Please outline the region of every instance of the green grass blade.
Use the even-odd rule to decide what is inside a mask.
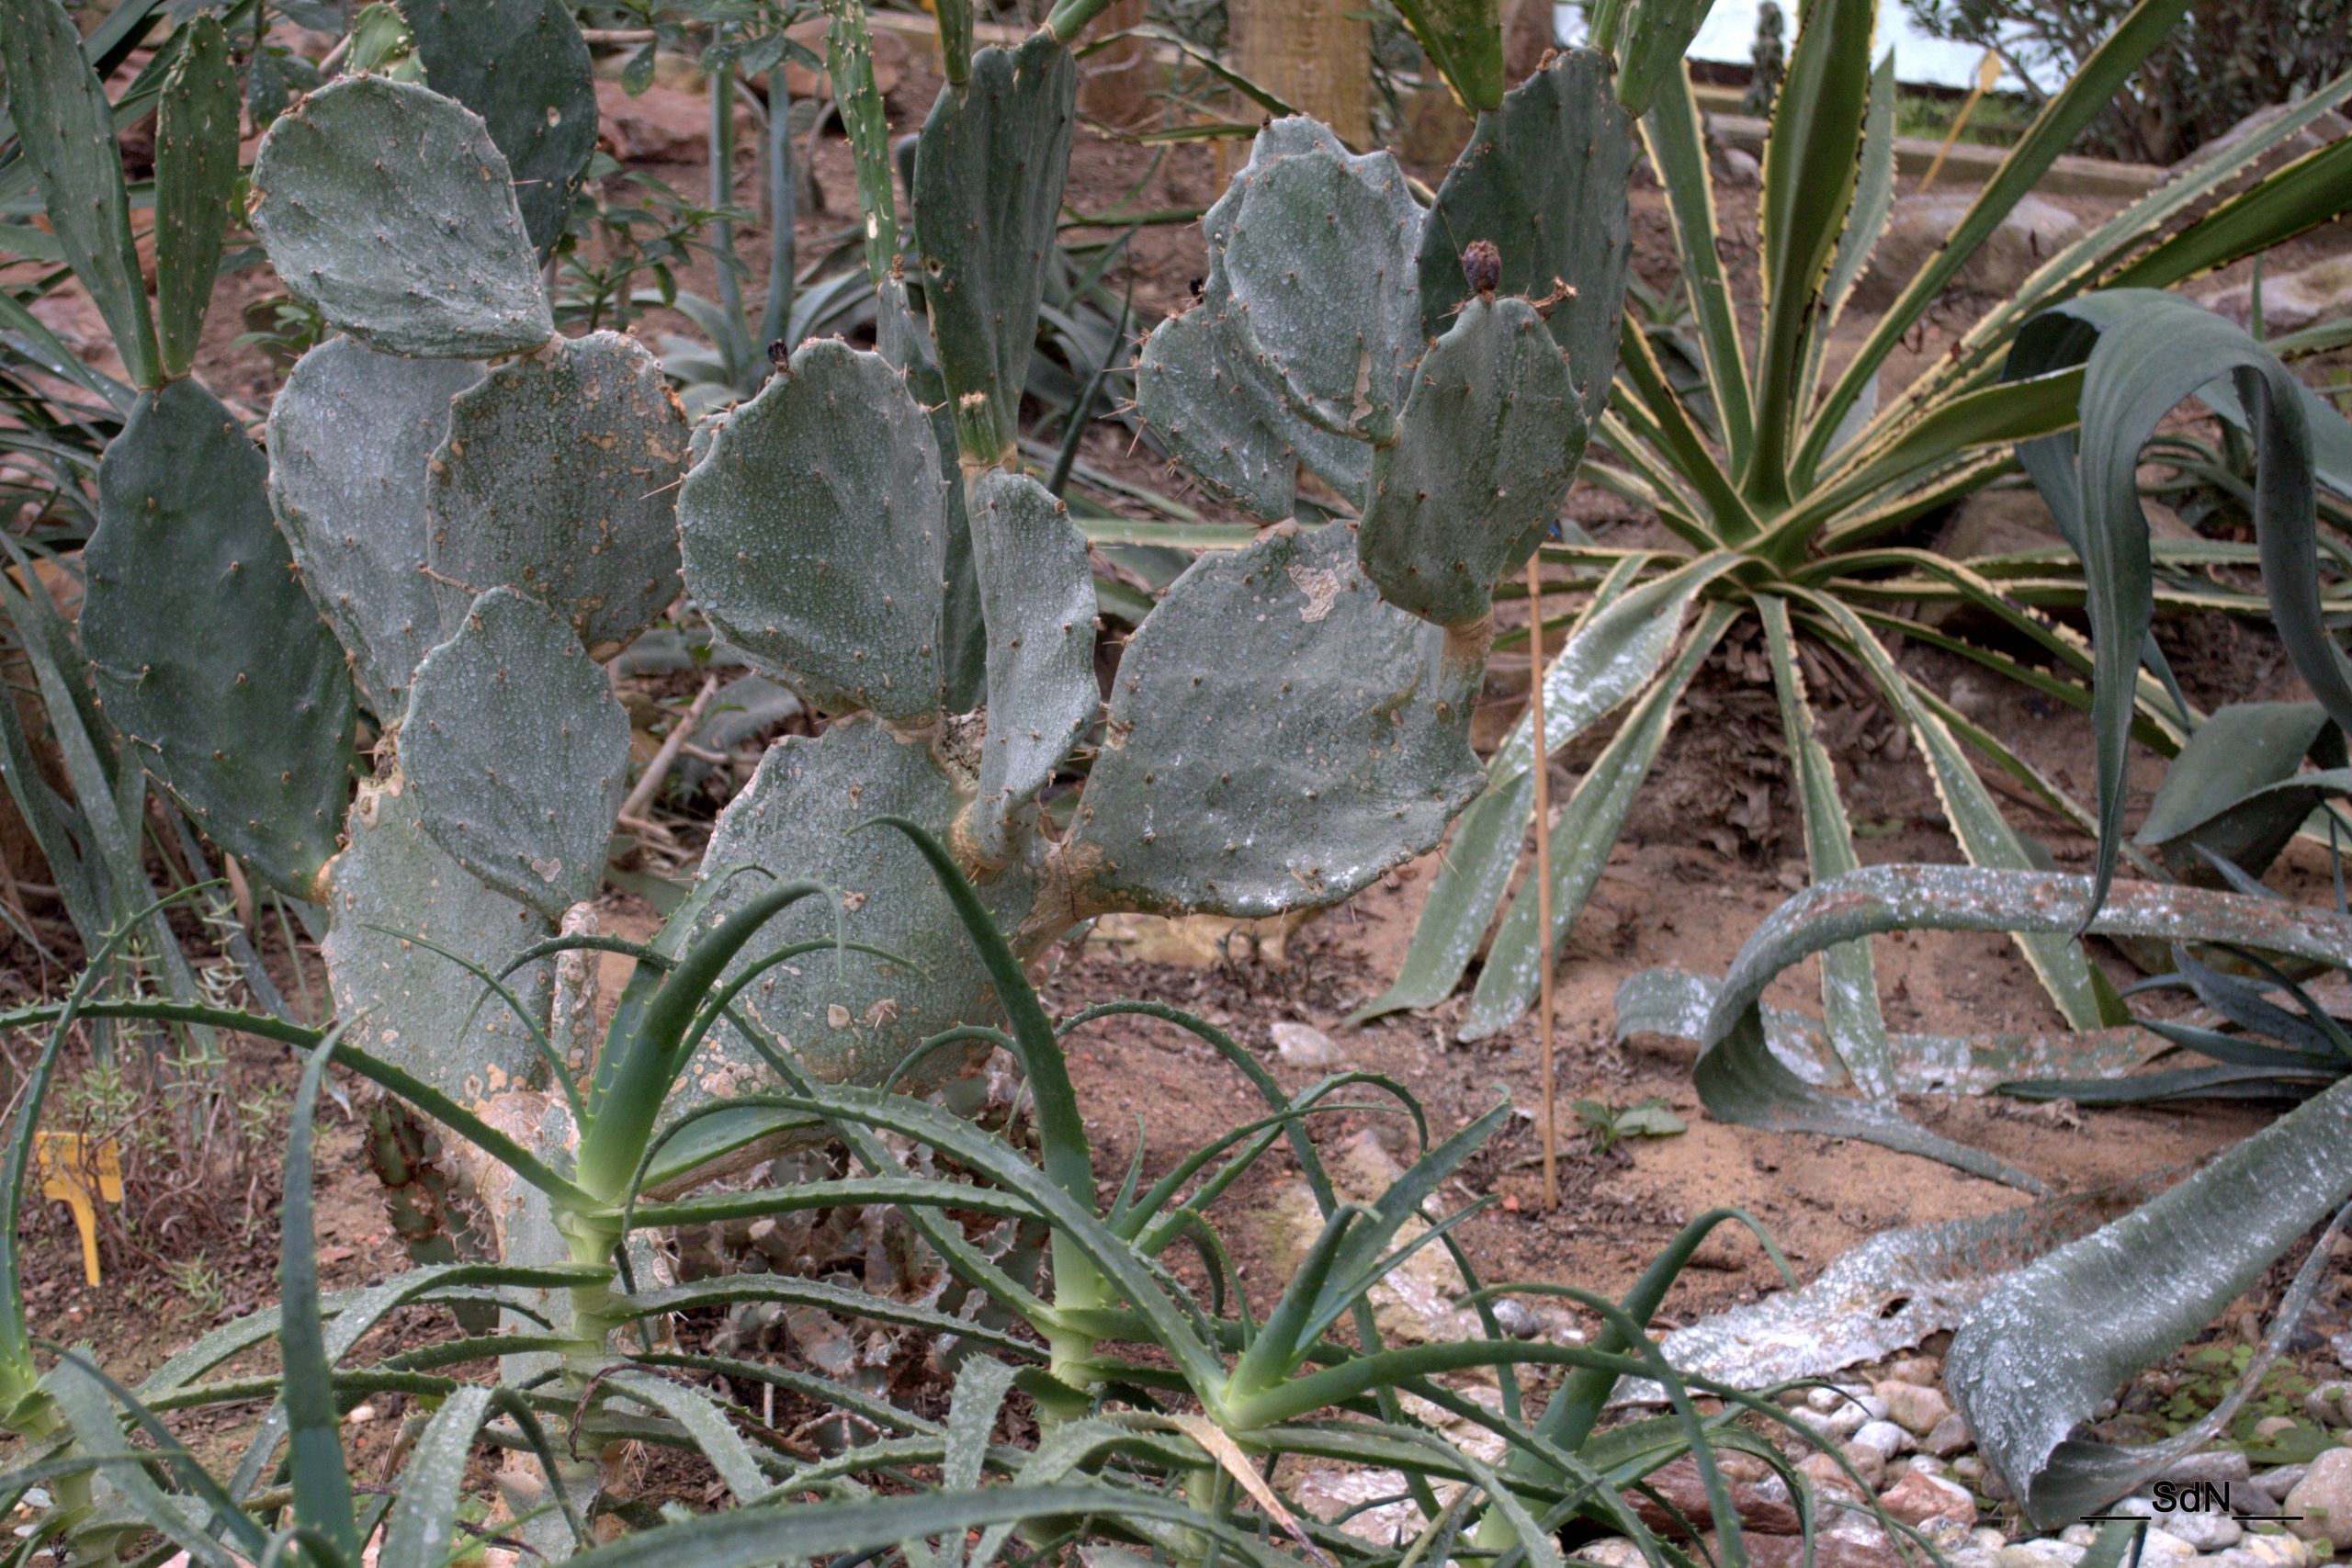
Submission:
[[[187,26],[185,47],[164,80],[158,108],[155,164],[156,288],[162,370],[165,376],[185,376],[191,367],[213,290],[238,179],[239,81],[220,20],[201,15]]]

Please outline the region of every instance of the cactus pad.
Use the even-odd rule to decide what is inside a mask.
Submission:
[[[424,828],[445,850],[490,886],[556,920],[571,906],[593,897],[601,882],[607,840],[625,792],[631,728],[601,668],[587,657],[564,620],[548,606],[502,587],[478,598],[455,637],[429,653],[416,670],[408,718],[400,734],[400,755]]]
[[[1281,525],[1243,550],[1203,557],[1177,581],[1125,648],[1114,689],[1105,736],[1062,861],[1080,909],[1135,908],[1256,916],[1336,902],[1441,839],[1446,823],[1485,782],[1466,738],[1484,652],[1382,602],[1359,570],[1348,528]]]
[[[1225,501],[1263,520],[1278,521],[1293,515],[1298,453],[1281,428],[1286,412],[1269,402],[1261,385],[1227,348],[1205,307],[1164,319],[1145,340],[1136,362],[1136,412],[1191,475]]]
[[[885,828],[852,831],[879,814],[905,815],[944,838],[970,795],[922,741],[902,739],[877,722],[855,718],[833,725],[817,739],[789,738],[769,750],[752,781],[720,815],[703,862],[707,877],[748,865],[824,883],[838,891],[839,900],[806,899],[769,923],[744,950],[736,972],[784,943],[834,935],[889,949],[923,966],[920,974],[863,953],[811,953],[759,978],[741,998],[751,1016],[787,1041],[808,1070],[827,1080],[879,1083],[922,1039],[959,1022],[987,1022],[999,1016],[992,988],[928,866],[904,836]],[[756,1087],[767,1077],[751,1048],[722,1025],[687,1069],[681,1088],[692,1098],[723,1097]],[[1008,931],[1028,919],[1036,887],[1031,867],[1012,866],[981,886],[981,899]],[[757,877],[739,877],[714,903],[710,919],[719,919],[763,886]],[[917,1089],[934,1086],[957,1065],[959,1053],[941,1052],[908,1082]]]
[[[1015,440],[1019,402],[1033,346],[1046,258],[1056,242],[1074,121],[1078,70],[1068,50],[1041,32],[1015,50],[988,48],[976,54],[969,84],[941,92],[921,135],[912,189],[917,243],[926,282],[927,300],[947,388],[959,408],[982,397],[994,446],[978,451],[966,436],[967,456],[992,461]]]
[[[1057,499],[1029,477],[996,470],[985,475],[973,491],[973,536],[988,630],[988,712],[972,835],[985,862],[998,865],[1012,859],[1013,828],[1097,711],[1099,699],[1093,664],[1096,600],[1086,539]]]
[[[831,339],[802,344],[786,368],[729,418],[684,486],[677,504],[687,581],[716,626],[760,668],[800,686],[817,705],[838,712],[864,708],[898,722],[920,721],[938,712],[941,587],[945,558],[944,482],[930,419],[887,360]]]
[[[105,711],[132,742],[150,773],[179,800],[214,841],[278,888],[309,898],[319,869],[334,853],[350,782],[355,705],[342,653],[298,581],[270,512],[265,461],[231,412],[197,382],[178,380],[141,398],[99,465],[99,525],[85,551],[88,587],[81,630]]]
[[[481,367],[468,361],[411,359],[377,353],[352,337],[339,335],[311,350],[296,366],[272,407],[268,429],[271,501],[305,587],[347,651],[356,681],[380,720],[396,723],[404,710],[408,682],[418,661],[445,635],[432,584],[425,573],[425,489],[429,462],[447,432],[451,399],[481,378]]]
[[[595,148],[599,121],[590,51],[563,0],[402,0],[401,7],[430,88],[480,113],[512,171],[519,209],[534,249],[544,257],[560,234],[567,209]]]
[[[1524,299],[1478,298],[1465,304],[1452,328],[1425,352],[1403,412],[1396,443],[1377,450],[1358,542],[1363,568],[1390,603],[1443,626],[1468,624],[1487,615],[1495,582],[1528,558],[1557,514],[1581,457],[1587,427],[1566,355],[1555,345],[1537,310]]]
[[[689,442],[689,424],[653,356],[639,343],[602,331],[500,367],[453,403],[447,438],[433,461],[427,486],[427,557],[445,623],[451,624],[479,594],[497,586],[513,586],[560,612],[592,653],[628,643],[661,615],[680,592],[675,500]]]
[[[340,328],[387,352],[429,357],[485,357],[530,349],[552,336],[553,324],[505,161],[481,118],[464,107],[419,86],[367,76],[343,79],[306,97],[274,123],[254,157],[249,208],[252,224],[289,291]]]
[[[349,1021],[352,1042],[469,1104],[538,1077],[537,1051],[517,1017],[494,997],[477,1008],[484,993],[479,980],[456,963],[411,939],[428,941],[495,972],[523,950],[554,933],[551,921],[484,886],[445,852],[419,825],[414,794],[396,776],[363,786],[350,815],[350,843],[327,871],[333,925],[321,948],[338,1016]],[[551,965],[542,961],[506,981],[543,1029],[547,1026],[551,993]]]
[[[239,85],[223,27],[217,17],[200,15],[189,23],[183,52],[167,73],[158,105],[154,188],[157,307],[163,368],[166,376],[185,376],[190,368],[214,288],[239,172]]]
[[[1500,253],[1499,291],[1542,299],[1564,281],[1577,291],[1550,313],[1551,332],[1566,354],[1587,419],[1597,419],[1614,374],[1623,287],[1631,252],[1626,186],[1634,153],[1631,120],[1617,100],[1609,61],[1592,49],[1570,48],[1505,96],[1501,108],[1481,115],[1470,141],[1442,184],[1426,229],[1419,261],[1422,331],[1431,337],[1444,331],[1453,310],[1469,295],[1458,258],[1474,241],[1489,240]]]
[[[1417,263],[1423,218],[1393,159],[1383,153],[1346,159],[1320,148],[1276,158],[1241,178],[1221,249],[1219,272],[1244,338],[1276,371],[1296,412],[1328,430],[1377,441],[1388,437],[1423,339]]]

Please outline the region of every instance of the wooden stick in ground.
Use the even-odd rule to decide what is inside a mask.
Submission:
[[[621,807],[619,817],[624,819],[638,819],[661,788],[680,751],[699,724],[719,688],[719,681],[715,675],[708,678],[684,714],[677,720]]]
[[[1549,1210],[1559,1207],[1555,1109],[1554,967],[1551,937],[1553,921],[1549,835],[1548,739],[1544,702],[1544,668],[1540,547],[1527,566],[1530,626],[1530,709],[1533,767],[1537,901],[1541,960],[1538,1023],[1541,1056],[1542,1141],[1544,1206]]]

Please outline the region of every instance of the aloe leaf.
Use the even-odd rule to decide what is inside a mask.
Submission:
[[[1815,330],[1818,294],[1849,214],[1858,177],[1858,149],[1872,79],[1869,44],[1877,10],[1871,0],[1816,0],[1804,16],[1775,106],[1762,160],[1762,193],[1758,203],[1765,304],[1757,366],[1756,443],[1742,471],[1743,490],[1771,499],[1784,494],[1792,438],[1804,412],[1794,401],[1809,334]]]
[[[749,1445],[710,1397],[688,1386],[650,1372],[630,1369],[615,1372],[606,1380],[609,1386],[677,1421],[696,1447],[710,1461],[740,1506],[749,1506],[763,1499],[774,1488]]]
[[[2111,878],[2122,835],[2120,818],[2134,675],[2152,621],[2154,598],[2147,527],[2136,479],[2140,449],[2169,410],[2205,383],[2229,374],[2257,417],[2255,518],[2267,589],[2283,644],[2314,694],[2341,728],[2352,726],[2352,672],[2327,626],[2321,600],[2314,529],[2315,502],[2300,382],[2242,329],[2176,296],[2133,288],[2066,303],[2027,325],[2011,357],[2030,367],[2076,360],[2085,363],[2080,448],[2061,436],[2020,449],[2039,485],[2072,468],[2079,491],[2085,577],[2095,660],[2094,717],[2101,818],[2096,877],[2102,887]]]
[[[1235,1527],[1150,1492],[1091,1483],[990,1488],[976,1493],[934,1492],[728,1512],[634,1534],[571,1559],[581,1568],[670,1568],[689,1561],[698,1568],[762,1568],[781,1561],[872,1553],[908,1540],[950,1535],[996,1524],[1102,1517],[1162,1521],[1215,1537],[1228,1549],[1255,1562],[1252,1539]]]
[[[1726,1380],[1740,1387],[1758,1388],[1830,1373],[1892,1356],[1961,1325],[1974,1306],[1996,1290],[2007,1273],[2120,1217],[2158,1190],[2161,1180],[2143,1179],[2107,1189],[2054,1197],[1981,1216],[1883,1231],[1839,1255],[1806,1285],[1724,1311],[1664,1336],[1659,1345],[1668,1361],[1687,1377]],[[1635,1383],[1614,1391],[1618,1402],[1638,1403],[1656,1396]]]
[[[2051,1254],[2011,1277],[1964,1323],[1945,1360],[1948,1386],[1980,1446],[2039,1526],[2054,1527],[2119,1497],[2181,1455],[2204,1445],[2231,1416],[2297,1319],[2324,1272],[2334,1226],[2315,1248],[2281,1307],[2273,1336],[2235,1395],[2172,1440],[2127,1449],[2071,1434],[2120,1384],[2201,1330],[2283,1252],[2352,1195],[2352,1079],[2345,1080],[2220,1155],[2198,1173],[2091,1236]],[[2036,1369],[2030,1379],[2013,1375],[2021,1365]]]
[[[2018,871],[2031,869],[2036,862],[2002,813],[1947,723],[1846,605],[1824,596],[1806,596],[1838,634],[1837,645],[1860,662],[1908,725],[1922,751],[1949,826],[1972,865]],[[2066,1021],[2079,1030],[2119,1021],[2108,1019],[2086,957],[2070,938],[2036,930],[2018,931],[2015,941]]]
[[[447,1562],[455,1540],[464,1472],[479,1429],[490,1415],[492,1389],[469,1385],[456,1392],[435,1413],[410,1454],[390,1517],[379,1561],[384,1568],[439,1568]]]
[[[971,1492],[981,1483],[990,1432],[1013,1382],[1014,1369],[989,1357],[978,1356],[966,1359],[957,1369],[947,1412],[941,1483],[945,1490]],[[950,1562],[961,1554],[951,1550]]]
[[[1681,261],[1685,288],[1699,326],[1699,342],[1707,374],[1706,382],[1725,450],[1734,465],[1744,463],[1756,440],[1750,377],[1721,252],[1714,195],[1696,101],[1686,74],[1679,69],[1666,72],[1656,99],[1641,122],[1650,163],[1659,171]]]
[[[1849,819],[1838,794],[1834,763],[1820,739],[1797,658],[1784,599],[1766,594],[1756,601],[1767,636],[1769,659],[1802,808],[1804,840],[1812,879],[1818,883],[1858,867]],[[1867,942],[1829,948],[1822,954],[1820,980],[1827,1040],[1859,1088],[1872,1099],[1886,1100],[1894,1092],[1891,1046],[1881,1010],[1873,964]]]
[[[1398,11],[1430,63],[1434,65],[1464,106],[1474,112],[1494,108],[1503,100],[1505,86],[1502,30],[1496,0],[1399,0]]]
[[[74,26],[56,0],[0,0],[0,64],[5,64],[16,131],[58,242],[99,311],[135,384],[151,389],[162,381],[160,352],[130,225],[130,207],[110,107]]]
[[[2188,0],[2141,0],[2034,118],[1944,243],[1920,268],[1848,364],[1812,419],[1793,467],[1808,472],[1862,388],[1960,270],[2096,116],[2106,111],[2131,75],[2184,13]]]
[[[1860,165],[1853,197],[1820,296],[1820,320],[1807,340],[1803,386],[1796,407],[1809,410],[1830,333],[1849,299],[1854,285],[1868,267],[1892,213],[1895,171],[1894,155],[1896,88],[1894,52],[1889,48],[1871,73],[1863,118]],[[1833,454],[1877,412],[1877,380],[1871,379],[1828,441],[1826,451]],[[1797,482],[1810,485],[1811,473],[1799,473]]]
[[[2108,1080],[2130,1073],[2165,1050],[2169,1026],[2158,1023],[2084,1031],[2068,1030],[2010,1035],[1942,1035],[1902,1032],[1889,1037],[1888,1079],[1898,1095],[1975,1095],[2010,1091],[2016,1079],[2061,1072]],[[1701,1037],[1719,987],[1712,978],[1669,968],[1639,971],[1620,982],[1615,998],[1616,1038],[1621,1042],[1638,1032],[1660,1032],[1695,1041]],[[1820,1020],[1801,1012],[1767,1006],[1763,1010],[1766,1042],[1770,1053],[1800,1078],[1819,1088],[1836,1088],[1849,1081],[1849,1074]]]
[[[2093,905],[2091,879],[2048,873],[1947,866],[1871,867],[1817,886],[1783,904],[1752,934],[1724,978],[1702,1033],[1694,1082],[1711,1115],[1746,1124],[1860,1138],[1905,1152],[1919,1153],[2031,1190],[2038,1182],[1983,1153],[1927,1133],[1887,1108],[1829,1095],[1804,1082],[1772,1055],[1766,1043],[1760,996],[1771,978],[1804,957],[1841,942],[1895,929],[1997,931],[2062,934],[2075,931],[2170,941],[2222,942],[2341,965],[2352,959],[2352,918],[2237,895],[2135,882],[2117,885],[2104,907]]]
[[[358,1562],[360,1547],[348,1465],[340,1439],[340,1416],[334,1393],[333,1367],[320,1310],[317,1241],[313,1218],[314,1124],[316,1102],[340,1033],[334,1031],[309,1055],[295,1095],[285,1157],[280,1278],[282,1306],[278,1337],[286,1381],[280,1401],[291,1443],[290,1466],[295,1521],[323,1535],[348,1563]]]
[[[2178,875],[2205,872],[2196,852],[2200,848],[2259,876],[2325,795],[2352,793],[2352,773],[2341,769],[2307,773],[2299,771],[2329,722],[2317,703],[2233,704],[2220,708],[2199,728],[2171,763],[2133,841],[2156,850]]]
[[[1532,888],[1523,888],[1498,929],[1457,1037],[1465,1041],[1485,1038],[1510,1025],[1538,994],[1542,965],[1553,962],[1559,944],[1596,886],[1634,799],[1671,728],[1675,707],[1702,662],[1740,612],[1719,603],[1704,611],[1676,658],[1627,717],[1562,809],[1551,831],[1553,930],[1540,932],[1538,902]]]

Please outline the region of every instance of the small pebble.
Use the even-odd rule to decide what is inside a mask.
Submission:
[[[2216,1512],[2192,1512],[2161,1507],[2149,1496],[2133,1495],[2113,1505],[2109,1512],[2149,1518],[2165,1531],[2188,1544],[2193,1551],[2219,1551],[2236,1544],[2244,1533],[2242,1527],[2226,1514]]]
[[[2086,1552],[2086,1548],[2052,1540],[2034,1540],[2002,1547],[1995,1555],[1996,1568],[2074,1568]]]
[[[2304,1403],[2307,1413],[2315,1420],[2329,1427],[2339,1429],[2352,1426],[2352,1383],[2341,1379],[2320,1383],[2306,1395]]]
[[[2288,1464],[2266,1470],[2253,1478],[2253,1484],[2267,1492],[2275,1499],[2282,1499],[2303,1479],[2309,1469],[2309,1464]]]
[[[2186,1568],[2199,1557],[2198,1550],[2187,1540],[2172,1533],[2168,1528],[2152,1528],[2143,1534],[2139,1546],[2137,1568]]]
[[[2225,1483],[2248,1480],[2251,1473],[2250,1462],[2243,1452],[2235,1450],[2210,1450],[2181,1458],[2164,1469],[2155,1479],[2179,1483]]]
[[[1880,1382],[1872,1391],[1887,1404],[1887,1417],[1912,1433],[1924,1436],[1932,1432],[1939,1423],[1954,1413],[1947,1398],[1938,1390],[1890,1379]]]
[[[1875,1450],[1854,1443],[1847,1443],[1840,1450],[1848,1463],[1867,1487],[1875,1492],[1885,1479],[1886,1459]]]
[[[1962,1453],[1973,1446],[1973,1437],[1963,1420],[1956,1412],[1940,1422],[1920,1440],[1919,1446],[1928,1453],[1942,1458],[1950,1458]]]
[[[1976,1505],[1968,1492],[1955,1483],[1914,1470],[1883,1495],[1880,1501],[1889,1516],[1915,1527],[1930,1518],[1945,1518],[1963,1525],[1973,1524]]]
[[[1517,1339],[1532,1339],[1543,1332],[1544,1325],[1535,1313],[1524,1303],[1510,1298],[1501,1298],[1491,1303],[1491,1309],[1498,1326],[1506,1334]]]
[[[2352,1371],[2352,1332],[2335,1334],[2328,1341],[2330,1348],[2339,1365]]]
[[[1941,1382],[1942,1364],[1939,1357],[1918,1355],[1900,1359],[1889,1364],[1884,1374],[1887,1379],[1924,1387],[1936,1387]]]
[[[1281,1060],[1297,1066],[1313,1067],[1335,1065],[1340,1058],[1340,1048],[1327,1034],[1312,1026],[1290,1021],[1282,1021],[1272,1024],[1270,1032]]]
[[[1891,1421],[1873,1420],[1860,1425],[1849,1439],[1849,1448],[1866,1448],[1876,1453],[1883,1465],[1912,1446],[1911,1436]]]
[[[2284,1416],[2272,1416],[2259,1418],[2251,1430],[2256,1441],[2267,1444],[2296,1429],[2301,1424],[2292,1417]]]

